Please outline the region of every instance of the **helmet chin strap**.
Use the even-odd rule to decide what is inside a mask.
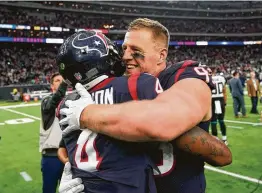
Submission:
[[[85,90],[90,90],[91,89],[98,84],[104,80],[108,78],[108,76],[106,75],[102,75],[98,77],[88,83],[84,85],[83,86],[87,89]]]

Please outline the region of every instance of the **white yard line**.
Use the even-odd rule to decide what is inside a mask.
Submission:
[[[233,104],[228,104],[225,106],[233,106]],[[247,107],[252,107],[252,105],[244,105]]]
[[[230,176],[240,179],[241,179],[252,182],[262,184],[262,181],[258,179],[253,178],[246,176],[231,172],[226,171],[219,169],[206,165],[205,168],[205,169],[220,173]]]
[[[22,115],[28,117],[32,118],[36,120],[42,120],[38,117],[37,117],[24,113],[20,112],[10,109],[4,109],[2,110],[8,111],[13,113]]]
[[[243,129],[243,127],[233,126],[228,126],[226,127],[238,129]]]
[[[40,103],[35,103],[31,104],[22,104],[16,105],[4,106],[0,106],[0,109],[7,109],[14,108],[25,107],[36,106],[40,106]]]
[[[224,120],[225,122],[234,123],[244,124],[253,125],[261,124],[262,123],[248,122],[240,121],[228,120]]]
[[[23,171],[24,172],[20,172],[20,174],[26,182],[31,181],[32,181],[32,178],[31,177],[27,172]]]
[[[262,184],[262,181],[261,181],[257,179],[246,176],[241,175],[236,173],[224,171],[224,170],[219,169],[209,166],[208,167],[206,164],[205,169],[215,172],[223,174],[240,179],[256,183]],[[14,113],[23,115],[37,120],[42,120],[38,117],[37,117],[23,113],[14,110],[8,109],[10,108],[15,108],[17,107],[14,107],[19,105],[15,105],[15,106],[4,106],[6,107],[1,109],[3,109]],[[30,181],[33,179],[25,172],[21,172],[20,174],[24,179],[26,181]],[[244,124],[249,124],[253,125],[258,123],[247,122],[237,121],[228,120],[224,120],[227,122],[237,123]],[[41,105],[39,104],[28,104],[23,106],[21,105],[20,104],[19,107],[34,106]],[[231,126],[231,127],[235,127],[236,128],[235,126]]]

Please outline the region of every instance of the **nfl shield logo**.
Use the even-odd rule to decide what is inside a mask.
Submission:
[[[64,63],[60,63],[60,69],[63,70],[65,69],[65,64]]]
[[[80,81],[82,78],[81,74],[78,72],[79,73],[75,73],[74,75],[77,80]]]

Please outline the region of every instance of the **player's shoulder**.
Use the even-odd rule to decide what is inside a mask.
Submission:
[[[170,65],[166,68],[159,74],[159,78],[170,76],[173,76],[177,74],[180,74],[186,71],[189,71],[196,67],[201,66],[201,63],[197,62],[199,61],[190,60],[186,60],[184,61],[183,61],[176,63]]]
[[[201,63],[197,61],[191,60],[187,60],[168,66],[165,70],[160,73],[159,78],[160,81],[162,86],[166,89],[170,87],[178,81],[188,78],[195,78],[200,79],[208,83],[213,81],[212,80],[210,74],[209,69],[207,66],[201,65]]]
[[[140,83],[144,83],[152,81],[156,81],[157,79],[158,78],[148,73],[141,73],[138,77],[139,84]]]
[[[154,83],[155,85],[155,83],[158,79],[158,78],[148,73],[142,73],[138,74],[135,74],[128,77],[128,81],[130,85],[130,82],[133,82],[140,86],[141,85],[146,85],[150,86],[149,85]]]
[[[141,99],[139,100],[146,99],[152,99],[156,97],[157,95],[158,94],[162,92],[162,88],[159,82],[158,78],[150,74],[146,73],[139,73],[128,76],[122,77],[116,79],[116,83],[117,81],[119,83],[126,88],[122,89],[124,91],[128,92],[128,95],[131,95],[132,99],[136,99],[134,100]]]
[[[116,77],[114,81],[114,84],[116,84],[120,86],[120,85],[123,86],[127,86],[129,84],[146,84],[147,82],[154,81],[157,79],[156,77],[148,73],[135,73],[137,74],[133,74],[128,76]]]
[[[214,75],[214,79],[218,82],[220,82],[225,83],[226,81],[225,77],[219,74],[215,76]]]
[[[224,82],[226,81],[226,79],[223,75],[219,75],[219,79]]]

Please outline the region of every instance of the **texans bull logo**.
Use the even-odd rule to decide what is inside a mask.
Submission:
[[[91,51],[95,51],[99,52],[101,57],[108,55],[109,50],[107,42],[103,34],[98,33],[94,31],[93,32],[88,34],[84,33],[81,33],[74,38],[72,42],[72,46],[75,48],[82,50],[80,51],[84,51],[87,53]]]

